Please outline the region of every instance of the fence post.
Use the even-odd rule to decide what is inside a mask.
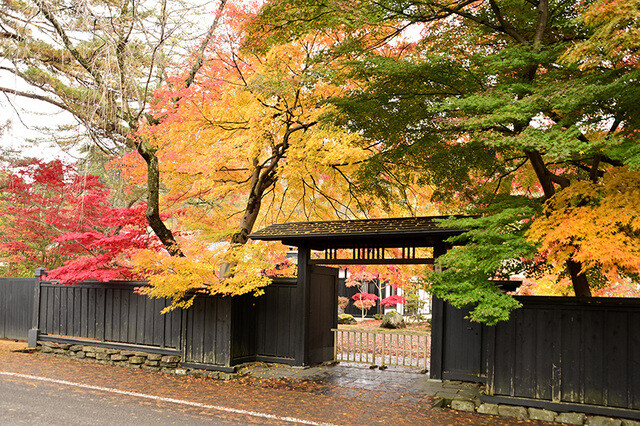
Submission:
[[[32,328],[28,332],[28,348],[36,348],[39,334],[39,325],[40,303],[40,295],[41,291],[40,280],[43,276],[48,276],[46,268],[36,268],[34,275],[35,279],[34,292],[33,306],[32,315]]]

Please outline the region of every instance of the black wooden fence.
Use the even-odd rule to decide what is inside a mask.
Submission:
[[[640,418],[640,406],[640,299],[539,297],[518,297],[524,308],[516,310],[509,321],[489,328],[488,368],[487,375],[488,392],[497,402],[508,401],[516,402],[520,399],[529,405],[560,409],[567,411],[573,409],[607,415]]]
[[[466,319],[469,313],[469,309],[457,309],[442,300],[434,297],[432,303],[431,352],[430,374],[432,379],[449,380],[458,380],[480,382],[485,383],[487,374],[486,353],[488,336],[487,327],[475,322],[471,322]]]
[[[332,328],[336,327],[337,315],[337,270],[329,268],[311,267],[309,289],[303,301],[297,279],[275,279],[260,298],[251,296],[229,297],[198,295],[192,307],[186,310],[175,310],[163,315],[161,311],[169,304],[166,299],[152,299],[137,293],[135,289],[146,284],[142,282],[89,282],[67,286],[34,279],[0,279],[0,338],[28,339],[32,345],[38,340],[144,350],[153,353],[180,355],[185,366],[231,371],[236,364],[254,360],[298,365],[311,364],[331,360],[333,356]],[[302,331],[302,324],[307,324],[306,329]]]
[[[432,327],[431,378],[486,382],[488,396],[483,397],[485,401],[546,408],[556,411],[579,411],[605,415],[640,419],[640,323],[640,299],[606,298],[581,298],[524,296],[517,298],[524,306],[514,312],[510,320],[491,327],[472,323],[465,319],[469,311],[457,309],[434,298]]]
[[[32,318],[35,282],[35,278],[0,278],[0,338],[15,339],[26,339],[28,331],[32,325]]]
[[[39,282],[39,307],[35,326],[42,334],[68,336],[106,341],[161,347],[180,348],[181,328],[181,314],[180,310],[161,315],[161,310],[167,306],[168,301],[164,299],[151,299],[143,295],[135,293],[134,289],[146,284],[141,282],[87,282],[75,285],[62,285],[45,282]]]

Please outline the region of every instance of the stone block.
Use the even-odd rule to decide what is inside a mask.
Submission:
[[[86,352],[95,352],[95,347],[91,346],[83,346],[82,350]]]
[[[83,348],[83,346],[81,345],[71,345],[69,348],[70,351],[75,352],[81,351]]]
[[[86,353],[83,351],[79,351],[75,353],[75,357],[79,359],[84,359],[86,357]]]
[[[45,347],[54,348],[58,348],[58,344],[54,342],[53,342],[46,341],[41,344]]]
[[[128,356],[136,356],[147,357],[149,354],[145,352],[140,351],[126,350],[122,350],[119,352],[123,355]]]
[[[499,415],[498,410],[498,404],[484,403],[478,407],[477,412],[483,414],[495,415]]]
[[[520,406],[498,405],[498,415],[506,417],[514,417],[518,418],[527,419],[528,417],[528,413],[526,408]]]
[[[621,419],[622,425],[623,426],[640,426],[640,421],[633,420],[627,419]]]
[[[43,353],[53,353],[54,349],[52,347],[45,345],[43,345],[41,351]]]
[[[174,374],[177,375],[182,375],[182,376],[187,374],[187,370],[182,368],[177,368],[174,370]]]
[[[559,423],[571,424],[578,425],[583,425],[586,419],[586,415],[583,413],[575,413],[570,412],[566,413],[562,413],[558,414],[555,421]]]
[[[112,355],[116,354],[120,354],[121,351],[118,349],[111,348],[107,348],[106,351],[106,353]]]
[[[164,363],[177,363],[180,361],[180,357],[178,356],[173,356],[167,355],[169,356],[164,356],[160,359]]]
[[[94,347],[93,350],[93,352],[98,353],[102,353],[107,354],[108,349],[107,348],[99,347]]]
[[[587,419],[586,424],[596,426],[622,426],[622,420],[620,419],[608,417],[600,416],[592,416]]]
[[[203,370],[192,370],[187,373],[190,375],[197,378],[207,378],[208,376],[208,372]]]
[[[121,361],[127,361],[128,359],[128,357],[120,354],[114,354],[112,355],[111,356],[111,360],[116,362]]]
[[[160,372],[164,373],[171,374],[173,373],[173,369],[164,367],[162,367],[161,369],[160,367]]]
[[[230,380],[233,378],[233,374],[224,372],[219,372],[218,379],[228,381],[226,380]]]
[[[147,359],[145,363],[145,365],[154,367],[158,367],[160,363],[159,361],[155,360],[151,360]]]
[[[473,401],[466,399],[453,399],[451,403],[451,408],[455,410],[474,412],[475,410],[475,405]]]
[[[142,364],[145,362],[145,358],[140,356],[133,356],[129,358],[129,363],[133,365],[137,365]]]
[[[160,354],[155,354],[151,353],[147,355],[147,360],[152,361],[159,361],[161,360],[163,356]]]
[[[145,363],[145,365],[141,365],[141,369],[152,371],[158,371],[160,367],[147,365]]]
[[[60,349],[67,350],[72,346],[69,344],[60,343],[59,345],[58,343],[58,346]]]
[[[554,422],[557,415],[557,413],[549,410],[536,408],[529,408],[528,410],[529,414],[529,418],[533,420],[539,420],[543,421]]]
[[[59,348],[55,348],[57,349],[53,349],[53,352],[58,355],[66,355],[67,353],[67,351],[63,349]]]
[[[105,361],[109,360],[111,356],[109,354],[101,352],[96,352],[95,355],[96,360],[103,361]]]
[[[96,353],[94,352],[89,351],[85,351],[85,356],[88,358],[96,358]]]
[[[219,379],[219,372],[215,371],[210,371],[208,372],[207,373],[207,377],[211,379]]]

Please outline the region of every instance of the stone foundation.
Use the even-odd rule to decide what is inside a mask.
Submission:
[[[447,406],[452,409],[463,411],[476,412],[483,414],[488,414],[501,416],[561,423],[579,425],[618,426],[640,426],[640,421],[618,418],[614,418],[602,416],[589,415],[574,412],[560,413],[544,409],[500,404],[483,403],[478,400],[458,399],[454,399],[449,401],[441,401],[439,406]]]
[[[122,366],[178,375],[191,375],[200,378],[208,378],[226,380],[233,378],[234,374],[217,371],[211,371],[187,368],[180,366],[181,356],[169,355],[164,355],[139,351],[125,350],[82,345],[76,345],[44,341],[37,344],[36,350],[44,354],[75,359],[103,364]]]

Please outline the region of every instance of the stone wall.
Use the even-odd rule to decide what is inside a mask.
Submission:
[[[232,378],[233,374],[223,372],[186,368],[180,365],[181,356],[169,355],[164,355],[139,351],[117,349],[74,344],[68,344],[45,341],[38,343],[36,350],[46,354],[105,364],[156,371],[164,373],[180,375],[192,375],[196,377],[228,380]]]
[[[450,408],[456,410],[507,417],[560,423],[578,425],[609,426],[640,426],[640,422],[635,420],[602,416],[588,415],[584,413],[574,412],[564,412],[560,413],[544,409],[520,406],[486,403],[477,400],[454,398],[452,401],[442,398],[436,402],[437,406]]]

